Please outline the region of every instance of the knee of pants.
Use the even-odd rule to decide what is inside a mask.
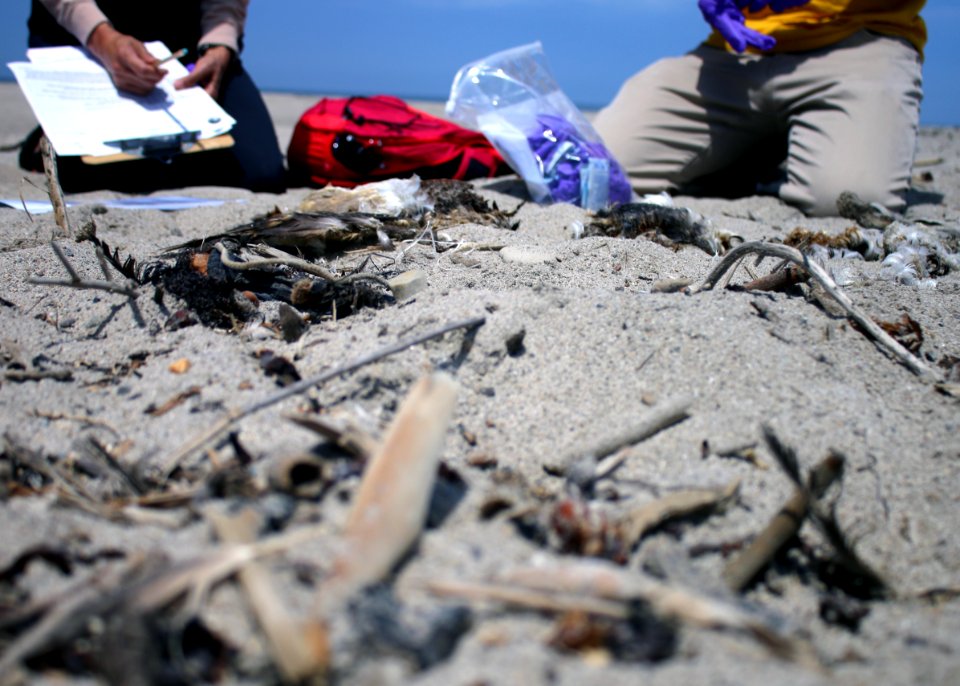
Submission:
[[[665,178],[657,176],[643,175],[635,174],[626,169],[629,183],[634,192],[640,195],[651,194],[658,194],[664,192],[674,192],[678,190],[678,186]]]

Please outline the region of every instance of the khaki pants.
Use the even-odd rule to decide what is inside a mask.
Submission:
[[[836,198],[842,191],[851,190],[868,202],[878,202],[895,211],[902,211],[910,181],[922,93],[921,60],[916,50],[904,40],[863,31],[835,45],[811,52],[763,56],[734,54],[703,46],[683,56],[660,60],[627,81],[611,104],[596,115],[594,126],[611,152],[621,162],[637,192],[681,191],[700,179],[750,165],[758,143],[786,146],[786,180],[779,188],[779,197],[812,215],[836,215]]]

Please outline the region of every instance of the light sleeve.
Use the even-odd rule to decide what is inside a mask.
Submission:
[[[249,0],[201,0],[201,35],[200,44],[219,44],[228,46],[235,52],[239,53],[240,47],[240,39],[243,34]]]
[[[78,39],[81,45],[86,45],[90,35],[95,27],[102,23],[109,21],[94,0],[40,0],[42,4],[54,18],[58,24]]]

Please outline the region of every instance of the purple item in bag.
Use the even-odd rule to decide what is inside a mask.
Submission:
[[[584,141],[575,127],[562,117],[545,114],[537,116],[538,130],[527,138],[530,147],[540,164],[544,178],[554,200],[578,204],[581,197],[581,171],[586,170],[589,158],[607,159],[610,164],[609,187],[609,200],[611,204],[624,204],[630,202],[631,188],[621,167],[601,142]]]

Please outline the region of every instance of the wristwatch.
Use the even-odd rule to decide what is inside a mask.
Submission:
[[[227,48],[231,56],[231,61],[236,55],[234,49],[228,45],[220,43],[202,43],[197,46],[197,51],[198,57],[202,57],[209,49],[216,47],[222,47]]]

